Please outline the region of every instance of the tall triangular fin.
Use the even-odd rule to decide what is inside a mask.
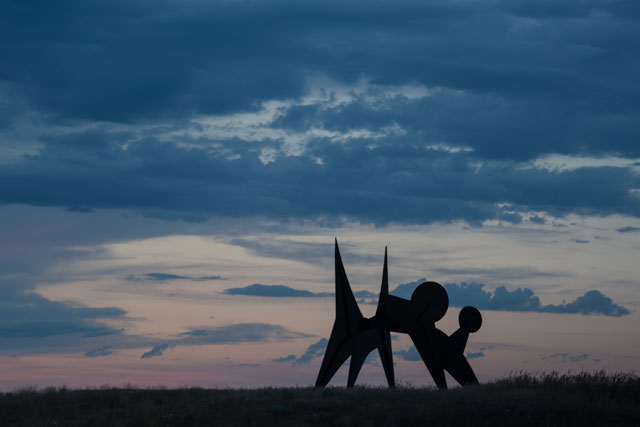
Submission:
[[[376,315],[382,313],[383,295],[389,294],[388,283],[388,277],[387,254],[387,248],[385,245],[385,251],[382,277],[381,286],[378,304],[376,311]]]
[[[388,330],[379,330],[379,337],[378,350],[385,374],[389,387],[395,387],[395,381],[390,334]],[[378,305],[376,311],[376,317],[384,318],[384,295],[388,295],[389,291],[388,287],[388,273],[387,248],[385,245],[385,252],[381,285]]]
[[[357,332],[360,321],[363,317],[357,304],[349,283],[340,254],[337,239],[335,241],[335,282],[336,304],[336,322],[345,325],[347,331],[352,335]]]
[[[353,355],[354,341],[357,335],[360,324],[363,318],[351,289],[342,261],[336,238],[335,243],[335,283],[336,305],[336,316],[331,334],[316,382],[316,386],[325,386],[331,379],[335,373],[348,358]]]

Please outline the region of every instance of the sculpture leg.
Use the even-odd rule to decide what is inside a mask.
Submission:
[[[347,387],[353,387],[363,364],[369,354],[364,351],[356,351],[351,357],[348,378]]]
[[[392,356],[390,333],[387,331],[383,331],[378,331],[380,343],[378,347],[378,350],[388,384],[390,388],[395,388],[395,380],[393,363]]]
[[[477,378],[466,358],[461,354],[456,354],[454,355],[450,355],[445,366],[445,368],[454,379],[461,385],[477,384],[478,382]]]
[[[444,368],[442,362],[442,357],[438,357],[439,349],[434,344],[436,343],[430,343],[422,332],[423,331],[417,331],[417,333],[413,331],[409,333],[412,340],[438,388],[443,389],[447,389],[446,378],[444,374]]]
[[[359,331],[354,340],[353,351],[351,358],[347,387],[352,387],[355,383],[357,377],[367,357],[375,348],[379,347],[378,335],[378,331],[371,329]]]
[[[325,353],[321,368],[317,378],[315,386],[318,387],[326,386],[337,371],[347,359],[351,356],[353,345],[349,341],[337,342],[332,342],[331,339]]]

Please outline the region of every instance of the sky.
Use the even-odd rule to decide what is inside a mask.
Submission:
[[[81,387],[106,385],[241,387],[313,385],[334,319],[333,243],[337,237],[348,276],[364,315],[374,315],[380,284],[385,246],[389,252],[389,282],[392,293],[406,299],[422,280],[436,281],[447,288],[451,306],[437,327],[449,334],[457,330],[457,312],[467,304],[479,308],[484,326],[469,338],[465,354],[481,382],[523,371],[638,371],[640,367],[640,57],[640,3],[632,0],[432,0],[426,1],[156,0],[0,1],[0,390],[49,385]],[[434,385],[408,336],[392,334],[396,378],[403,384]],[[361,384],[385,385],[381,363],[374,353],[358,377]],[[330,384],[346,384],[345,366]]]

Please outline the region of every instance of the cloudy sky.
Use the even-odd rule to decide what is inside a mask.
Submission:
[[[105,384],[244,386],[313,384],[333,321],[333,238],[338,237],[349,278],[365,314],[374,314],[385,246],[389,246],[389,288],[404,298],[425,278],[444,284],[452,304],[438,328],[452,334],[460,307],[473,304],[483,312],[483,329],[471,336],[466,354],[482,382],[520,370],[639,370],[640,366],[640,37],[640,4],[632,0],[434,0],[424,1],[154,0],[45,2],[1,0],[0,11],[0,390],[30,385],[87,386]],[[399,335],[393,341],[397,379],[415,384],[433,384],[407,337]],[[360,382],[385,384],[380,362],[374,355],[363,368]],[[333,383],[344,384],[346,371],[341,370]]]

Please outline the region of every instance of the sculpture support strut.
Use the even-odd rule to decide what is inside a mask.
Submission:
[[[317,387],[326,386],[337,371],[350,356],[350,362],[347,386],[352,387],[355,383],[362,366],[370,352],[377,348],[389,387],[395,387],[395,378],[393,366],[390,332],[407,333],[411,338],[432,377],[439,388],[447,388],[444,372],[446,370],[461,385],[473,384],[479,382],[463,353],[469,334],[478,331],[482,322],[481,314],[476,308],[468,306],[462,309],[459,316],[460,328],[449,336],[435,327],[435,323],[443,317],[447,310],[449,302],[446,290],[437,282],[424,282],[415,289],[410,301],[389,294],[388,283],[387,248],[385,248],[384,262],[380,295],[375,315],[370,318],[364,318],[358,306],[350,286],[342,261],[336,238],[335,247],[335,278],[336,316],[329,341],[316,382]]]

